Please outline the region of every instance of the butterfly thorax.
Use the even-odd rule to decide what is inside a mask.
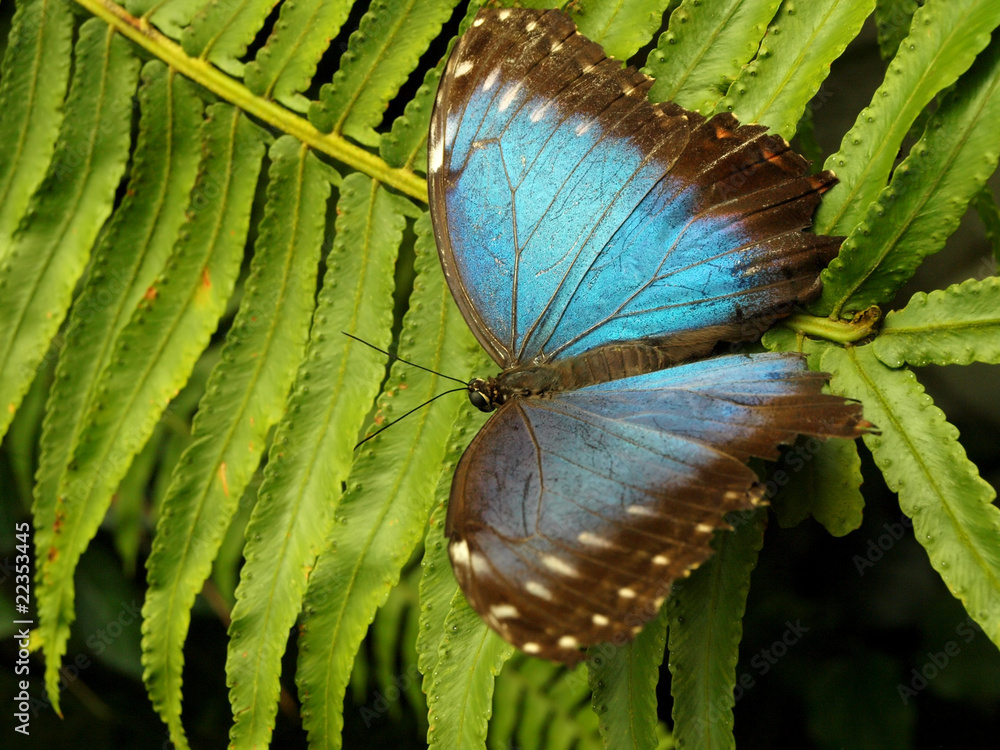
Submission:
[[[597,384],[660,370],[690,358],[690,348],[673,346],[651,340],[641,340],[634,342],[621,342],[598,347],[578,355],[540,363],[530,363],[519,365],[486,379],[476,378],[468,383],[470,402],[483,412],[491,412],[512,398],[544,397]]]

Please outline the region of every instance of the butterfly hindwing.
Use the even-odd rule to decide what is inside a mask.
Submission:
[[[600,642],[629,639],[656,614],[673,581],[711,556],[710,539],[729,511],[750,508],[762,494],[754,474],[744,463],[751,456],[775,459],[779,445],[791,443],[798,434],[853,437],[861,420],[860,406],[820,393],[825,380],[796,355],[762,354],[722,357],[558,394],[551,398],[509,400],[487,423],[461,459],[452,487],[447,529],[452,563],[467,599],[488,623],[521,649],[550,659],[571,662],[583,657],[578,648]]]
[[[571,21],[559,12],[483,9],[450,57],[432,117],[429,147],[429,187],[435,231],[449,285],[478,339],[502,367],[575,355],[609,342],[697,335],[704,354],[719,340],[751,340],[793,304],[818,292],[817,273],[837,248],[838,240],[804,233],[822,192],[834,182],[830,173],[804,177],[807,163],[761,126],[740,126],[730,114],[708,119],[672,104],[652,105],[645,99],[651,80],[605,56],[600,46],[577,34]]]

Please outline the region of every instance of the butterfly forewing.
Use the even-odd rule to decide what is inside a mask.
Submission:
[[[837,240],[803,233],[823,191],[833,183],[831,174],[805,177],[806,162],[761,126],[740,126],[730,114],[707,119],[673,105],[652,105],[645,99],[650,79],[605,57],[599,46],[579,35],[561,12],[483,10],[452,53],[435,105],[430,132],[429,190],[435,231],[449,285],[478,338],[501,367],[579,354],[607,342],[703,334],[702,354],[718,341],[753,339],[791,305],[816,295],[818,272],[838,246]]]

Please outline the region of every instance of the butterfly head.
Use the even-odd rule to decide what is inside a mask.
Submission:
[[[505,402],[505,396],[496,379],[491,377],[487,379],[475,378],[469,381],[467,386],[470,402],[479,410],[485,412],[492,412]]]

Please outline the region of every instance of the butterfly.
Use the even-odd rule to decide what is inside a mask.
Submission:
[[[753,456],[772,460],[799,435],[856,438],[866,427],[859,404],[821,393],[827,376],[810,371],[798,354],[717,354],[721,342],[748,342],[820,291],[818,274],[839,249],[840,239],[805,233],[821,195],[837,181],[830,171],[807,176],[808,163],[762,125],[742,125],[729,113],[706,118],[669,102],[653,105],[646,98],[652,79],[610,58],[560,11],[482,9],[453,50],[439,86],[428,135],[428,174],[431,217],[446,282],[469,326],[502,372],[469,382],[470,402],[491,415],[464,453],[453,477],[446,527],[452,568],[468,602],[497,633],[526,653],[573,664],[588,645],[631,640],[658,610],[674,582],[711,556],[710,541],[727,514],[762,503],[763,489],[746,461]]]

